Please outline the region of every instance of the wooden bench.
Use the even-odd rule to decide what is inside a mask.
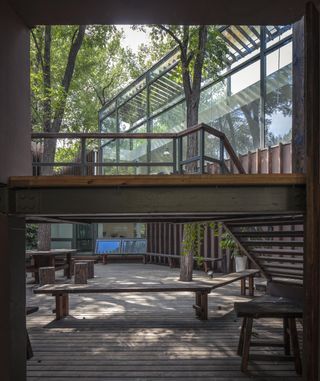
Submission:
[[[144,254],[135,253],[133,254],[120,253],[118,254],[100,254],[98,255],[102,258],[102,262],[105,266],[107,264],[109,259],[126,258],[132,260],[141,259],[141,257],[143,262]]]
[[[235,303],[234,306],[237,316],[243,318],[242,326],[238,346],[238,355],[242,356],[241,371],[246,373],[248,365],[250,346],[284,347],[284,354],[288,357],[290,354],[290,341],[291,341],[293,353],[293,358],[295,365],[296,372],[301,375],[302,371],[298,337],[295,318],[302,318],[303,314],[302,307],[295,302],[285,298],[273,297],[267,295],[252,301],[244,303]],[[273,342],[265,341],[261,342],[251,341],[253,319],[258,319],[261,318],[267,318],[274,319],[278,318],[283,319],[283,343],[279,342]],[[280,356],[271,356],[276,359]]]
[[[170,268],[176,267],[180,260],[181,255],[174,254],[152,253],[145,253],[143,259],[143,263],[147,264],[148,263],[160,263],[161,259],[163,259],[163,258],[168,260],[168,264]],[[214,264],[220,262],[222,263],[222,272],[226,272],[226,256],[222,256],[224,257],[217,258],[201,257],[201,263],[203,263],[203,267],[205,272],[208,272],[209,269],[212,269],[213,265]]]
[[[170,268],[176,267],[179,262],[180,258],[180,255],[172,254],[152,253],[145,253],[143,257],[143,263],[145,264],[150,263],[160,263],[161,259],[163,258],[168,260],[168,264]],[[152,258],[153,259],[156,260],[153,262]]]
[[[45,285],[34,290],[34,294],[50,294],[55,297],[56,305],[55,311],[56,313],[56,320],[59,320],[69,315],[69,294],[84,294],[119,293],[146,293],[181,292],[194,292],[196,301],[196,315],[202,320],[207,320],[208,316],[208,305],[207,296],[211,291],[211,287],[205,284],[199,284],[198,282],[186,283],[178,282],[173,284],[161,284],[161,283],[150,286],[151,285],[134,285],[130,286],[126,285],[121,286],[106,286],[102,284],[86,284],[82,285],[74,284],[67,284]]]
[[[202,320],[208,320],[208,294],[213,290],[217,288],[222,287],[239,280],[244,284],[241,288],[241,294],[245,294],[246,287],[245,286],[246,279],[249,279],[249,294],[253,296],[254,290],[254,276],[259,273],[259,270],[247,270],[243,272],[229,274],[211,279],[204,280],[203,278],[199,279],[195,278],[194,282],[172,282],[167,284],[160,282],[151,286],[150,284],[116,285],[108,285],[91,283],[82,285],[71,284],[69,283],[65,284],[45,285],[34,290],[34,294],[49,294],[55,297],[56,305],[55,311],[57,321],[69,315],[69,294],[73,294],[116,293],[150,293],[179,292],[195,292],[195,303],[193,307],[196,313],[196,316]]]
[[[227,268],[226,262],[227,258],[225,254],[224,256],[218,258],[214,258],[206,257],[201,258],[201,260],[203,263],[204,271],[207,272],[214,269],[214,265],[219,262],[221,262],[221,270],[222,272],[226,272],[226,266]]]

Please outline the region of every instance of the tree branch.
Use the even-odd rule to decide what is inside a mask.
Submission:
[[[37,39],[34,33],[33,29],[31,29],[31,35],[35,44],[35,45],[37,52],[37,56],[38,60],[41,64],[42,70],[44,69],[44,65],[42,56],[42,52],[37,40]]]
[[[61,84],[64,91],[64,94],[60,103],[57,107],[55,112],[53,121],[52,126],[52,131],[59,132],[64,114],[66,103],[67,97],[74,72],[76,60],[79,51],[83,42],[84,37],[86,28],[86,25],[80,25],[76,32],[76,37],[73,36],[72,41],[70,48],[67,62],[64,74]]]
[[[168,28],[165,25],[161,24],[157,24],[156,26],[164,31],[170,35],[175,41],[179,46],[182,52],[183,48],[183,44],[181,40]]]

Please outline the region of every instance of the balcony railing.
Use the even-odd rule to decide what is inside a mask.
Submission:
[[[74,174],[79,175],[130,174],[180,174],[192,172],[202,174],[208,172],[209,166],[218,166],[221,174],[230,172],[225,160],[231,161],[240,174],[245,172],[241,163],[224,133],[204,124],[200,124],[178,133],[32,133],[33,149],[33,170],[35,175],[51,174],[60,175]],[[45,161],[43,151],[47,140],[55,140],[56,150],[61,158],[52,162]],[[70,151],[74,152],[72,161],[66,158],[70,156]],[[192,143],[193,149],[189,150]]]

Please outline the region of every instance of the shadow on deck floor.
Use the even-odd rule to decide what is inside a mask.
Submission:
[[[236,318],[233,312],[233,301],[245,301],[249,299],[240,296],[240,285],[236,283],[219,289],[209,295],[209,321],[202,321],[195,319],[192,307],[194,297],[193,293],[86,295],[71,295],[70,304],[72,317],[57,322],[53,321],[54,316],[51,311],[54,305],[52,297],[43,295],[32,295],[32,284],[27,285],[27,300],[29,305],[40,305],[38,313],[28,316],[28,326],[35,356],[28,363],[28,381],[61,381],[77,379],[90,381],[115,380],[145,381],[180,380],[199,380],[222,381],[253,380],[278,381],[301,380],[294,371],[294,363],[281,360],[282,352],[258,347],[251,351],[255,354],[279,354],[278,361],[267,361],[257,360],[250,362],[248,374],[240,373],[240,359],[236,354],[240,325],[240,320]],[[178,270],[156,265],[126,264],[112,264],[105,266],[95,265],[95,282],[104,283],[114,279],[152,279],[178,276]],[[254,327],[254,336],[261,339],[273,341],[282,338],[281,321],[259,320]]]

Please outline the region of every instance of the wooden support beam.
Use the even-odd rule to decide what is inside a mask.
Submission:
[[[10,213],[26,216],[58,216],[66,218],[79,216],[88,217],[127,217],[133,215],[137,218],[143,216],[156,218],[157,214],[161,218],[168,216],[168,220],[175,219],[179,216],[189,214],[193,215],[197,214],[198,218],[211,219],[213,215],[234,214],[292,214],[305,213],[305,191],[303,185],[254,185],[242,186],[228,185],[184,186],[155,186],[115,187],[53,188],[39,188],[10,190]]]
[[[319,25],[319,14],[317,9],[313,3],[309,2],[306,6],[305,21],[305,113],[306,136],[307,138],[306,144],[307,148],[306,157],[307,161],[306,165],[307,183],[307,204],[306,227],[304,277],[305,294],[304,299],[304,381],[318,381],[320,376],[319,365],[320,346],[319,333],[320,314],[319,313],[319,282],[320,256],[319,258],[320,246],[320,205],[319,201],[320,187],[319,165],[320,149],[320,137],[319,132],[320,128],[319,107],[320,100],[319,83],[320,79],[319,74],[320,69],[319,58],[320,51],[319,46],[320,42],[319,37],[320,30]]]
[[[306,149],[305,142],[305,130],[304,107],[304,52],[304,21],[303,19],[293,24],[293,50],[292,73],[293,80],[292,97],[292,173],[305,173],[305,153]]]

